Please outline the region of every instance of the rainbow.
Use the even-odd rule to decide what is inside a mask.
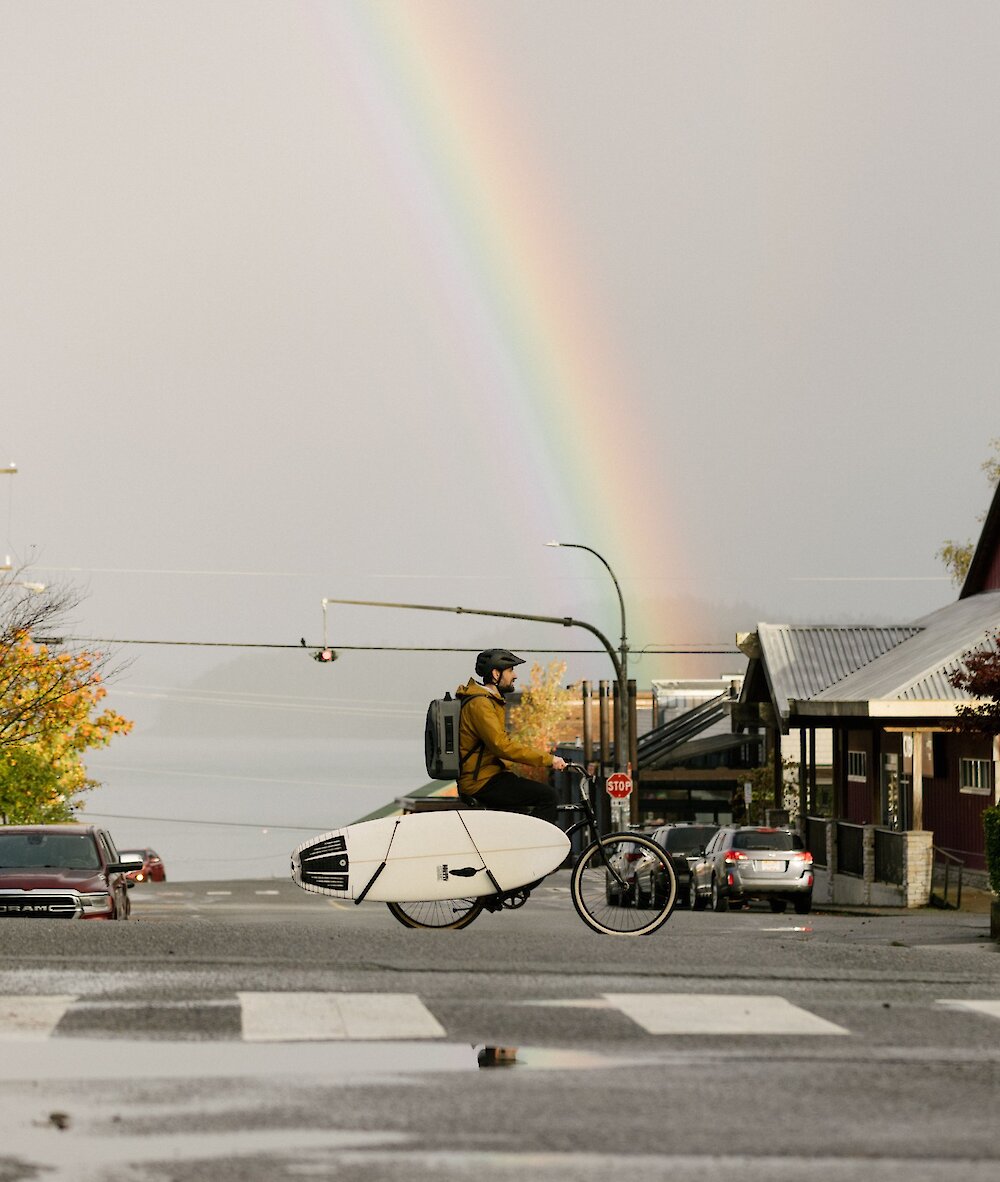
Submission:
[[[345,82],[364,106],[363,118],[381,140],[380,150],[416,231],[422,235],[437,299],[445,301],[460,332],[456,345],[471,376],[470,387],[523,422],[526,458],[534,485],[562,539],[584,541],[606,555],[618,574],[630,607],[630,631],[639,643],[668,640],[665,621],[646,618],[639,605],[663,588],[658,575],[679,573],[672,527],[655,501],[657,458],[630,395],[638,386],[610,338],[592,278],[585,271],[564,209],[531,134],[529,119],[485,39],[484,9],[474,4],[358,3],[320,6],[339,69],[351,71]]]

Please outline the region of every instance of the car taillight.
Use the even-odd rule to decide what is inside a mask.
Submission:
[[[794,854],[795,860],[799,860],[807,864],[813,864],[813,857],[811,853],[807,851]]]
[[[643,854],[639,852],[626,853],[624,859],[627,862],[634,862],[640,860],[643,856]]]
[[[734,850],[726,853],[724,860],[727,864],[739,861],[748,860],[748,855],[741,851]]]

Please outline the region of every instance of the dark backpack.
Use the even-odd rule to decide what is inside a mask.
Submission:
[[[458,779],[462,762],[459,750],[461,711],[468,698],[464,697],[453,698],[447,691],[444,698],[431,701],[428,708],[425,725],[425,761],[427,774],[431,779],[448,780]],[[480,761],[485,746],[480,742]]]

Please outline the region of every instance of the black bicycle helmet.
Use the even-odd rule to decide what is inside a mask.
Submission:
[[[476,659],[475,670],[477,676],[485,680],[493,670],[501,671],[524,664],[525,660],[519,657],[508,650],[496,648],[481,652]]]

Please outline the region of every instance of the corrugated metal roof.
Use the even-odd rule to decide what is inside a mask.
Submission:
[[[875,661],[919,632],[919,625],[881,626],[808,626],[759,624],[757,630],[774,701],[783,714],[787,714],[789,701],[810,699],[851,674]]]
[[[948,673],[960,667],[962,654],[977,648],[997,648],[997,636],[1000,631],[1000,591],[991,591],[961,599],[914,623],[917,631],[903,642],[871,663],[810,697],[820,702],[905,701],[952,701],[964,699],[968,696],[955,689],[948,680]]]

